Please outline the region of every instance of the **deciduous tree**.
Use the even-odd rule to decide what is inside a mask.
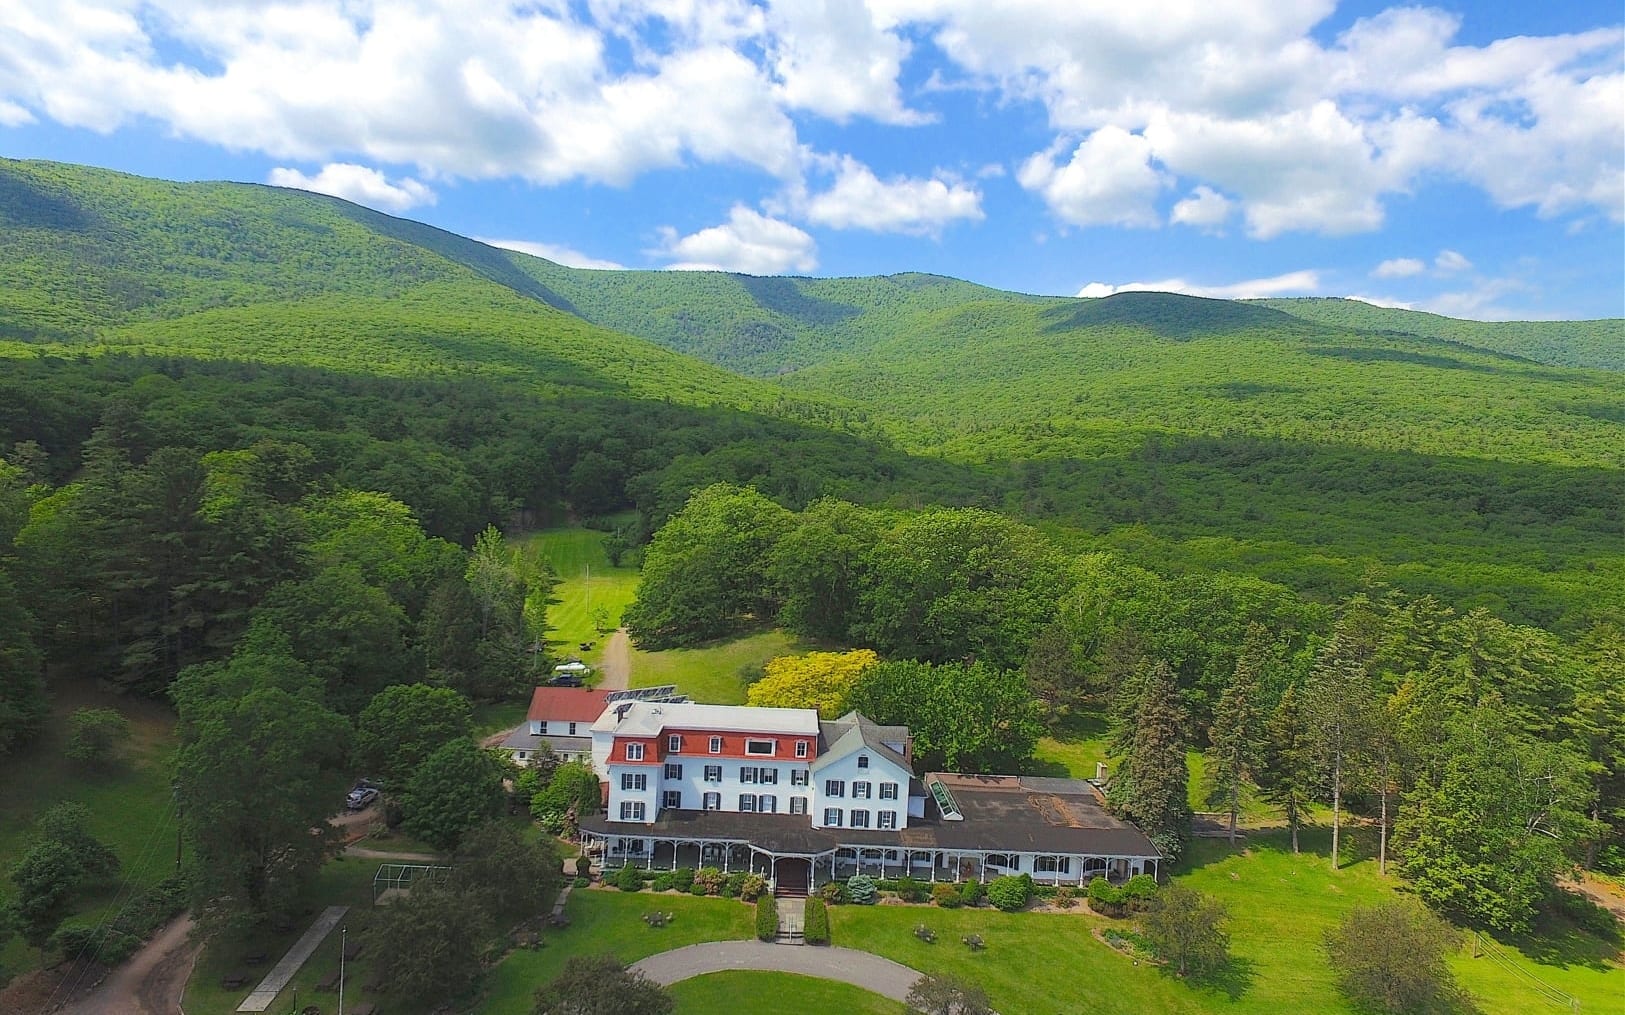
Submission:
[[[878,656],[872,650],[861,649],[843,653],[819,652],[773,658],[765,665],[763,677],[749,686],[746,701],[753,706],[817,709],[823,719],[834,719],[845,711],[847,701],[862,674],[878,662]]]
[[[1229,914],[1221,901],[1206,894],[1176,883],[1166,886],[1156,894],[1145,917],[1145,931],[1156,953],[1176,968],[1181,977],[1193,973],[1199,976],[1211,975],[1221,969],[1229,960],[1229,937],[1225,928]]]
[[[506,797],[503,781],[507,773],[506,764],[494,754],[465,737],[448,742],[431,753],[416,769],[406,784],[400,799],[405,816],[402,825],[408,833],[443,850],[455,849],[466,832],[503,813]]]
[[[848,705],[877,723],[908,725],[913,736],[916,766],[954,771],[999,772],[1016,770],[1030,758],[1042,729],[1036,705],[1020,672],[1001,671],[983,663],[934,665],[916,662],[886,662],[863,671],[852,691]]]
[[[946,974],[934,975],[922,976],[912,984],[905,1000],[907,1010],[928,1015],[992,1015],[993,1010],[985,993],[978,987]]]
[[[397,684],[386,688],[374,696],[358,717],[356,728],[357,754],[363,765],[392,788],[402,788],[424,759],[445,743],[467,736],[471,733],[471,708],[467,700],[451,689],[420,684]]]
[[[1335,927],[1325,932],[1324,948],[1342,993],[1359,1009],[1391,1013],[1422,1013],[1447,1012],[1466,1007],[1467,996],[1457,984],[1447,959],[1459,946],[1460,936],[1454,929],[1419,905],[1397,900],[1369,907],[1356,907]]]
[[[675,1002],[663,987],[639,973],[631,972],[611,955],[577,956],[568,959],[559,975],[536,993],[533,1015],[668,1015],[675,1010]]]

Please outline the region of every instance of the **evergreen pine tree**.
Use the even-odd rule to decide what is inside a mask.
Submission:
[[[1282,808],[1290,830],[1293,853],[1299,852],[1299,826],[1302,813],[1312,796],[1317,770],[1314,748],[1303,713],[1300,694],[1294,686],[1288,686],[1267,721],[1262,761],[1256,776],[1261,792],[1266,799]]]
[[[1218,700],[1209,734],[1208,771],[1212,784],[1212,797],[1223,804],[1229,815],[1229,844],[1234,846],[1243,783],[1252,778],[1260,762],[1266,738],[1260,696],[1260,673],[1268,661],[1269,649],[1268,634],[1261,625],[1253,624],[1249,629],[1231,681]]]
[[[1131,729],[1126,731],[1127,752],[1112,782],[1109,799],[1117,813],[1135,822],[1169,861],[1177,856],[1189,828],[1187,745],[1184,730],[1186,715],[1179,698],[1172,669],[1165,661],[1160,661],[1147,673]]]

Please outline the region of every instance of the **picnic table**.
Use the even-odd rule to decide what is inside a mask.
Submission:
[[[316,990],[320,992],[333,992],[337,990],[340,978],[340,971],[334,970],[322,978],[316,985]]]
[[[246,985],[250,979],[249,975],[240,971],[234,971],[223,976],[220,981],[222,989],[227,990],[237,990]]]
[[[253,966],[263,965],[267,961],[268,957],[267,953],[263,952],[255,952],[244,956],[243,961],[246,965]]]
[[[362,953],[364,946],[363,942],[358,941],[356,942],[349,942],[344,945],[342,949],[342,956],[347,962],[355,959]]]

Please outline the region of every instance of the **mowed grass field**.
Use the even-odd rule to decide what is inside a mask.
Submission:
[[[161,880],[175,869],[176,821],[170,789],[169,756],[175,746],[173,715],[160,703],[115,697],[85,684],[63,681],[52,687],[55,698],[51,723],[41,741],[4,761],[0,773],[0,906],[10,901],[15,890],[8,873],[28,848],[30,828],[37,815],[60,801],[83,803],[91,812],[90,830],[117,853],[121,866],[118,884],[76,899],[68,923],[94,924],[114,913],[136,890]],[[132,723],[125,763],[108,769],[85,769],[69,764],[62,756],[67,716],[79,707],[116,708]],[[0,967],[17,974],[38,965],[38,953],[16,937],[0,948]]]
[[[646,652],[633,648],[631,655],[631,687],[677,684],[678,690],[699,702],[721,704],[743,704],[750,676],[759,674],[762,665],[774,657],[810,651],[785,633],[775,629],[701,648]]]
[[[611,566],[603,548],[604,532],[577,527],[546,529],[514,540],[523,553],[540,553],[558,577],[547,612],[548,638],[557,656],[577,656],[594,665],[602,655],[604,640],[594,625],[593,611],[600,606],[607,612],[610,631],[619,626],[622,612],[634,597],[640,576],[636,568]],[[591,641],[595,647],[583,653],[578,645]]]
[[[676,1000],[678,1015],[714,1015],[719,1012],[734,1015],[778,1015],[787,1011],[840,1013],[844,1015],[903,1015],[907,1009],[900,1003],[850,985],[789,973],[752,971],[730,971],[701,976],[672,985],[669,989]]]

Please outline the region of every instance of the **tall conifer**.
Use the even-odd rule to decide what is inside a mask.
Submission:
[[[1112,782],[1109,798],[1117,812],[1136,823],[1169,861],[1177,856],[1189,829],[1187,745],[1185,733],[1186,714],[1180,702],[1172,668],[1161,660],[1146,675],[1131,729],[1125,731],[1127,751]]]

